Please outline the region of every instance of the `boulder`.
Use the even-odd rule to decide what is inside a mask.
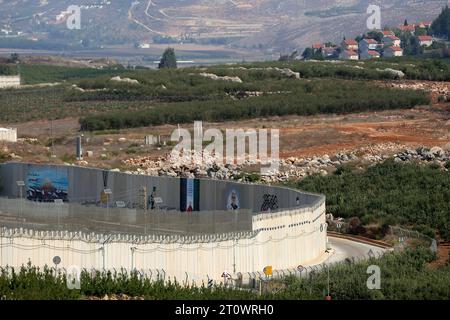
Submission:
[[[208,78],[212,80],[217,80],[239,83],[243,83],[243,82],[239,77],[235,76],[236,77],[225,76],[221,77],[211,73],[199,73],[198,75],[202,76],[203,77]]]
[[[431,148],[429,152],[435,157],[440,158],[444,156],[445,154],[444,150],[441,148],[436,146],[432,148]]]
[[[397,78],[401,79],[405,77],[404,71],[403,73],[402,71],[389,68],[385,68],[387,69],[381,70],[381,71],[390,73],[397,77]]]
[[[139,84],[139,81],[134,79],[126,78],[122,78],[119,76],[115,76],[117,77],[114,77],[110,79],[111,81],[120,82],[128,83],[133,84]]]

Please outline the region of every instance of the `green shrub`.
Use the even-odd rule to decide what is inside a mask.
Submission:
[[[134,272],[128,272],[123,269],[115,272],[107,271],[100,272],[82,271],[81,276],[81,290],[71,290],[67,289],[66,276],[47,267],[40,269],[31,266],[31,263],[18,269],[10,268],[0,268],[0,298],[5,299],[30,300],[67,300],[94,297],[102,298],[106,295],[120,294],[154,300],[199,300],[204,299],[223,300],[290,299],[288,300],[324,299],[329,275],[330,283],[330,293],[334,300],[388,299],[392,300],[403,299],[424,300],[439,299],[446,300],[450,299],[450,264],[434,270],[426,265],[437,257],[428,249],[420,247],[400,252],[389,252],[379,259],[375,258],[355,263],[339,263],[317,272],[310,272],[307,277],[287,277],[268,282],[275,290],[264,290],[261,296],[253,291],[229,288],[217,284],[212,288],[187,284],[182,284],[175,279],[166,279],[167,281],[153,281]],[[367,285],[367,269],[369,265],[376,265],[380,267],[382,277],[381,288],[377,290],[368,290]]]
[[[444,166],[445,168],[450,170],[450,160],[446,162]]]
[[[62,161],[66,163],[72,163],[76,161],[76,156],[74,155],[68,154],[64,154],[61,158]]]
[[[450,240],[450,179],[450,171],[437,170],[431,166],[425,166],[408,163],[397,163],[392,160],[388,160],[383,163],[370,167],[364,171],[344,171],[339,174],[327,176],[314,175],[306,177],[297,184],[298,188],[313,192],[324,193],[327,198],[327,211],[343,218],[355,217],[364,217],[364,221],[385,223],[427,227],[438,230],[442,238]]]
[[[0,77],[1,75],[6,76],[17,75],[18,73],[17,66],[13,64],[0,64]]]
[[[398,108],[408,108],[429,103],[429,97],[424,93],[419,91],[388,89],[358,81],[343,81],[339,82],[327,80],[315,80],[311,82],[304,82],[291,80],[283,83],[291,93],[267,95],[239,100],[224,99],[212,101],[188,101],[164,105],[142,111],[130,112],[119,112],[87,116],[80,119],[81,130],[97,130],[131,128],[154,125],[188,123],[197,120],[213,122],[290,115],[310,115],[324,113],[336,113],[341,114],[371,110],[382,110]],[[313,86],[312,92],[305,92],[304,86]]]

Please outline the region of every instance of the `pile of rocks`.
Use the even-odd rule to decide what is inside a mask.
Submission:
[[[237,83],[241,83],[243,82],[239,77],[235,76],[219,76],[215,74],[209,73],[199,73],[198,75],[203,77],[208,78],[212,80],[219,81],[225,81]],[[193,73],[192,75],[194,75]]]
[[[345,151],[332,155],[324,155],[304,158],[294,157],[277,160],[273,164],[277,165],[278,169],[270,171],[261,176],[261,180],[268,183],[283,182],[294,179],[300,179],[308,175],[316,173],[324,175],[334,171],[338,166],[350,163],[357,163],[371,165],[382,162],[389,158],[393,157],[395,161],[412,162],[435,162],[444,167],[447,161],[450,161],[450,152],[438,147],[429,149],[422,147],[415,150],[404,148],[396,144],[389,143],[373,146],[364,147],[351,151]],[[168,155],[155,160],[149,157],[132,158],[124,161],[125,165],[136,167],[138,168],[134,171],[128,173],[164,176],[195,178],[203,178],[207,177],[212,179],[246,181],[247,177],[242,173],[261,169],[261,164],[259,160],[246,160],[238,164],[225,164],[218,162],[214,156],[192,153],[190,157],[186,156],[174,159]],[[397,150],[405,150],[400,152]]]
[[[252,68],[239,67],[235,68],[228,68],[231,70],[233,69],[251,71],[274,71],[278,72],[283,76],[287,77],[288,78],[300,79],[301,77],[300,73],[299,72],[295,72],[292,70],[288,68],[266,67],[268,68]]]
[[[119,76],[115,76],[117,77],[113,77],[109,80],[117,82],[123,82],[131,84],[139,84],[139,81],[135,79],[126,78],[122,78]]]
[[[394,160],[398,162],[407,162],[411,161],[424,162],[435,162],[444,166],[447,161],[450,161],[450,152],[448,152],[439,147],[434,147],[430,149],[422,147],[415,149],[408,149],[404,151],[394,155]]]
[[[445,96],[450,95],[450,87],[447,82],[443,82],[423,81],[424,82],[416,81],[407,81],[405,82],[391,82],[387,85],[393,88],[408,89],[418,90],[422,90]]]

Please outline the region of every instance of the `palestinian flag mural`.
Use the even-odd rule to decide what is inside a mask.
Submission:
[[[180,211],[185,212],[200,211],[199,204],[200,194],[200,180],[196,179],[192,179],[182,178],[180,181]]]

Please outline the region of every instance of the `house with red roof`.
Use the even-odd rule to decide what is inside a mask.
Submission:
[[[395,35],[393,31],[389,30],[384,30],[380,32],[382,33],[384,37],[392,35]]]
[[[347,39],[349,40],[343,40],[342,44],[341,42],[341,46],[344,52],[346,50],[353,51],[358,50],[358,43],[357,41],[352,39]]]
[[[336,46],[330,46],[328,47],[326,46],[322,48],[322,56],[325,58],[331,58],[336,56],[338,47]]]
[[[368,50],[360,53],[360,59],[364,60],[371,59],[380,58],[380,53],[378,51],[372,50]]]
[[[398,29],[403,32],[411,32],[409,33],[414,34],[415,32],[415,28],[417,27],[413,24],[414,25],[408,25],[406,26],[402,25],[398,26]]]
[[[383,54],[384,57],[398,57],[403,56],[403,49],[399,46],[389,46],[384,49]]]
[[[428,29],[431,27],[432,23],[433,22],[426,21],[428,22],[421,22],[417,24],[417,27],[421,28]]]
[[[433,43],[433,38],[430,36],[417,36],[417,40],[418,40],[420,46],[424,46],[428,47],[432,45]]]
[[[312,49],[317,50],[322,49],[324,47],[323,44],[319,43],[316,43],[312,45]]]
[[[359,60],[359,57],[357,52],[353,50],[343,50],[340,55],[340,59],[347,60]]]
[[[394,35],[386,35],[388,36],[384,36],[382,40],[383,46],[400,46],[401,44],[401,39],[397,37]]]
[[[370,50],[376,50],[380,48],[380,45],[376,40],[372,39],[364,39],[359,42],[359,51],[362,52]]]

